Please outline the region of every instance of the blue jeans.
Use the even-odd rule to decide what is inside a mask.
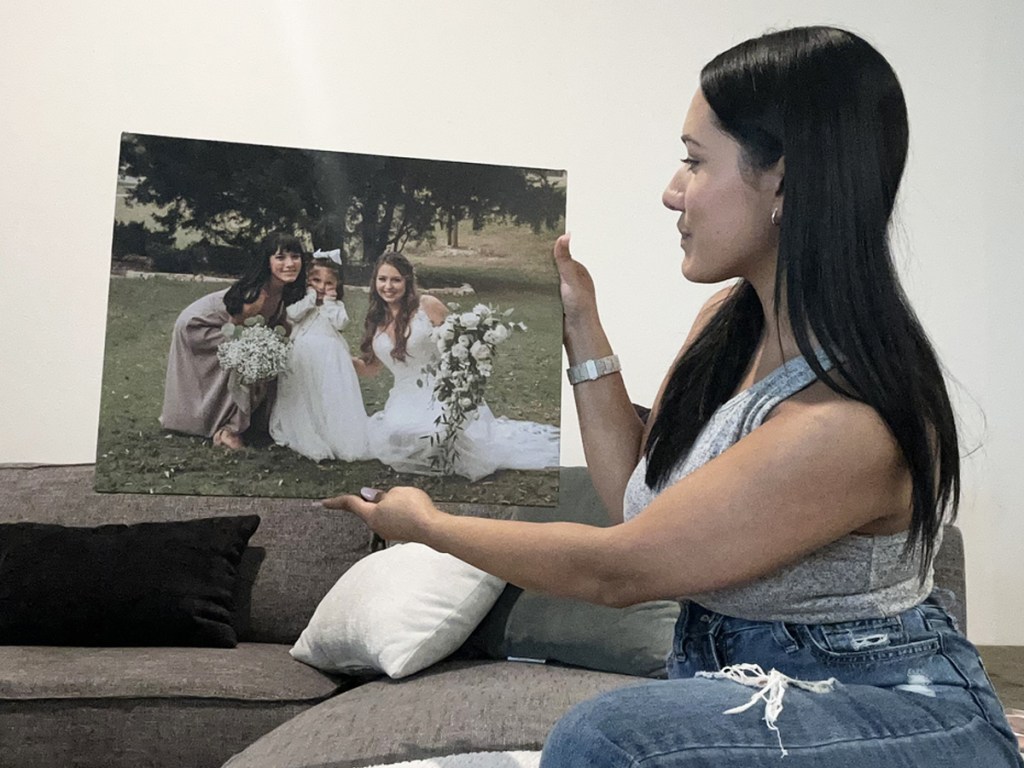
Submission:
[[[748,767],[815,768],[996,768],[1024,766],[1015,739],[975,649],[956,629],[950,616],[931,599],[895,617],[819,625],[748,621],[724,616],[692,603],[683,606],[668,664],[669,680],[653,681],[612,691],[573,707],[553,728],[544,749],[540,768],[644,766],[648,768],[675,766],[718,768]],[[764,701],[736,715],[722,712],[747,703],[758,690],[727,679],[693,676],[741,663],[752,663],[802,681],[838,680],[831,690],[815,693],[791,684],[784,693],[774,732],[766,725]]]

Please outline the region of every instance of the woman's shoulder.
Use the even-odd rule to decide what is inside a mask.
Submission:
[[[861,478],[860,487],[865,496],[876,498],[878,509],[889,509],[887,514],[878,516],[870,528],[859,531],[865,533],[893,533],[904,529],[909,522],[909,506],[903,502],[909,499],[909,477],[903,453],[892,432],[879,413],[870,405],[838,393],[822,381],[817,381],[777,404],[765,420],[765,424],[771,424],[780,440],[790,440],[802,445],[801,451],[804,456],[833,455],[839,457],[845,476]],[[822,476],[820,482],[826,486],[831,480]]]
[[[855,448],[854,453],[861,455],[876,468],[902,469],[904,462],[900,448],[886,422],[871,405],[836,392],[823,381],[818,380],[776,404],[764,422],[786,423],[795,433],[803,433],[809,443],[815,443],[816,447],[825,450],[839,442]]]
[[[444,303],[437,298],[429,294],[420,294],[419,310],[424,313],[433,325],[439,325],[448,314],[448,310]]]
[[[183,310],[182,314],[204,314],[214,311],[226,311],[224,299],[228,289],[223,289],[206,294],[195,299]]]

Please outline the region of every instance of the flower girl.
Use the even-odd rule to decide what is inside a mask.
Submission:
[[[340,333],[349,320],[342,298],[342,282],[340,249],[328,252],[316,251],[308,271],[306,297],[287,307],[287,315],[292,327],[291,337],[293,341],[289,370],[279,376],[277,395],[270,422],[270,433],[277,444],[288,447],[313,460],[336,459],[350,461],[368,458],[367,443],[367,417],[348,344]]]

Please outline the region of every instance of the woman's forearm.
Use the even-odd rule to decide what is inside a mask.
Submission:
[[[423,542],[438,551],[445,552],[522,588],[602,604],[614,605],[620,603],[622,574],[617,572],[616,558],[612,557],[609,529],[570,523],[535,523],[449,515],[436,515],[422,537]]]
[[[643,425],[630,400],[620,372],[576,384],[573,388],[587,465],[596,489],[614,523],[622,521],[622,502],[626,484],[638,461]],[[596,360],[612,354],[613,350],[595,311],[588,316],[565,324],[565,345],[570,366],[592,359]]]

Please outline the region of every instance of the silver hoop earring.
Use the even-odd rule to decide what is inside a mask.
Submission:
[[[779,222],[778,217],[779,209],[775,207],[771,213],[770,218],[771,224],[775,226],[779,226]]]

